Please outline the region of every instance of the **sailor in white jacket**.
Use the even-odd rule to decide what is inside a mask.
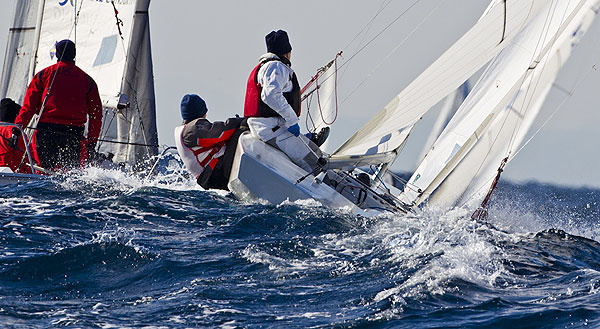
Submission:
[[[265,38],[268,52],[260,58],[259,64],[254,68],[248,80],[245,103],[244,116],[249,118],[248,123],[251,133],[256,137],[286,153],[292,161],[308,172],[311,172],[318,167],[318,161],[322,154],[319,148],[308,138],[300,134],[300,128],[298,124],[298,118],[300,114],[300,87],[296,76],[291,67],[291,47],[286,31],[279,30],[270,32]]]

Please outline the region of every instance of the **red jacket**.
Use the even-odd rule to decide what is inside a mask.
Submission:
[[[21,170],[17,170],[17,169],[23,158],[25,147],[23,140],[21,137],[18,140],[17,149],[14,149],[8,145],[7,139],[11,138],[12,134],[12,127],[2,126],[0,128],[0,167],[9,167],[13,172],[30,173],[30,168],[28,159],[26,158],[24,162],[21,166]]]
[[[36,74],[28,86],[22,108],[14,122],[23,126],[27,125],[35,113],[39,113],[45,96],[50,90],[40,122],[84,127],[89,116],[88,131],[88,143],[96,143],[100,133],[102,117],[102,108],[97,86],[94,80],[82,70],[76,66],[74,62],[59,62],[42,70]]]

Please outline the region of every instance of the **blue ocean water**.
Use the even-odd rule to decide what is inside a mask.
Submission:
[[[502,183],[492,200],[488,221],[476,222],[465,209],[442,213],[427,210],[408,216],[355,217],[342,211],[326,210],[311,201],[270,205],[240,202],[226,193],[203,191],[179,175],[177,168],[167,168],[162,174],[147,180],[118,172],[93,169],[47,180],[0,188],[0,328],[63,327],[113,328],[132,327],[188,328],[193,327],[244,328],[282,327],[287,328],[323,327],[350,328],[600,328],[600,217],[600,190],[543,185]]]

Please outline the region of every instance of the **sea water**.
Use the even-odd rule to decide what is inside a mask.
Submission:
[[[600,328],[600,208],[600,190],[547,185],[502,183],[492,198],[487,221],[471,220],[471,210],[459,209],[444,213],[425,209],[411,215],[384,215],[372,218],[357,217],[340,210],[329,210],[309,201],[272,205],[237,201],[229,193],[201,190],[172,163],[151,178],[92,168],[47,180],[0,187],[0,328],[63,327],[130,328],[139,327],[172,328],[206,327],[225,328],[303,327],[376,328]]]

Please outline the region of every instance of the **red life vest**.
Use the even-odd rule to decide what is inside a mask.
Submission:
[[[262,91],[262,85],[258,83],[258,72],[263,65],[271,61],[279,61],[283,63],[280,59],[274,58],[270,58],[259,63],[252,71],[248,79],[245,99],[244,112],[244,117],[272,117],[279,116],[279,114],[262,101],[260,96]],[[292,82],[292,90],[289,92],[284,92],[283,95],[299,118],[301,111],[300,93],[301,89],[295,73],[294,73],[290,78]]]

